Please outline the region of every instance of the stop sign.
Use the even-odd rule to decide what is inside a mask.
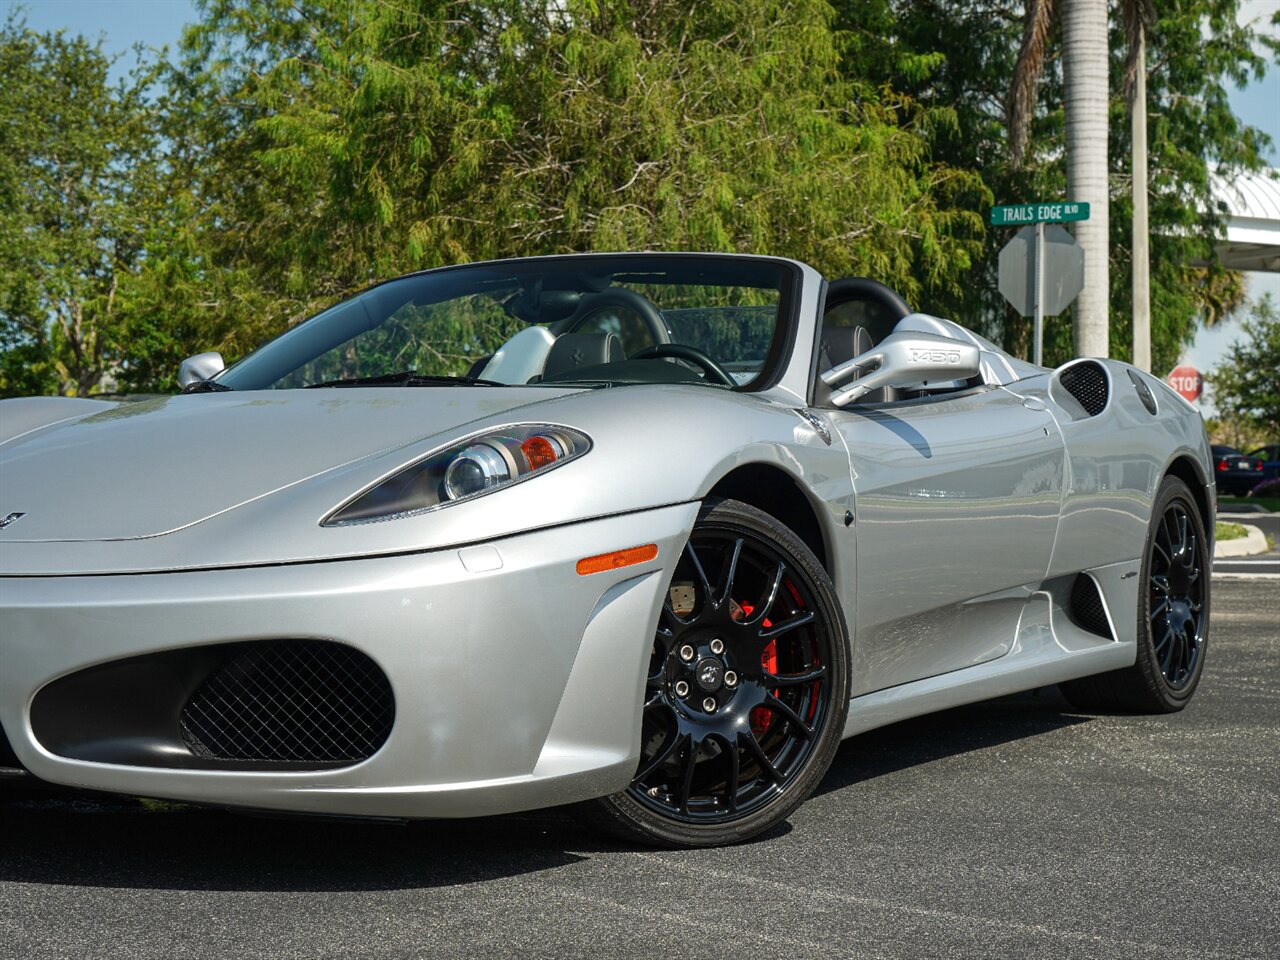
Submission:
[[[1169,375],[1167,381],[1170,386],[1188,401],[1194,402],[1201,396],[1203,389],[1203,375],[1194,367],[1186,365],[1177,366]]]

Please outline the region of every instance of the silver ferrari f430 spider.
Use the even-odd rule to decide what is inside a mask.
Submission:
[[[1081,709],[1179,711],[1197,688],[1207,653],[1215,490],[1205,430],[1198,413],[1159,380],[1118,361],[1081,359],[1052,370],[1026,364],[955,323],[911,311],[896,293],[866,278],[827,279],[799,261],[738,255],[644,253],[516,259],[432,270],[381,283],[305,321],[227,368],[213,352],[183,362],[181,395],[131,402],[35,397],[0,403],[0,764],[6,775],[107,792],[264,810],[396,818],[465,817],[571,804],[608,827],[650,844],[695,846],[741,841],[785,819],[821,781],[842,738],[914,715],[1054,683]]]

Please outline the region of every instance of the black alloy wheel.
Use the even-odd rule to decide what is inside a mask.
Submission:
[[[848,698],[848,636],[830,580],[810,550],[797,537],[770,516],[745,504],[728,500],[707,502],[678,563],[663,606],[651,654],[642,720],[640,765],[629,789],[601,801],[611,826],[634,838],[665,846],[708,846],[744,840],[783,820],[808,796],[829,767],[842,733]]]
[[[1195,677],[1205,636],[1205,591],[1207,582],[1198,547],[1198,536],[1190,513],[1182,502],[1175,500],[1166,507],[1152,539],[1148,568],[1149,626],[1160,671],[1171,690],[1181,690]]]
[[[1176,477],[1165,477],[1154,501],[1142,563],[1138,608],[1136,662],[1133,666],[1060,685],[1065,695],[1078,708],[1151,713],[1177,712],[1189,702],[1200,681],[1209,639],[1210,571],[1209,541],[1200,514],[1188,485]]]

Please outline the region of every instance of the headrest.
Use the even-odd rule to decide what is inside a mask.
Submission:
[[[503,305],[507,314],[527,323],[555,323],[571,316],[579,309],[581,294],[576,290],[557,290],[543,291],[539,283],[534,289],[523,291],[507,300]]]
[[[821,336],[821,351],[823,361],[829,364],[823,369],[828,369],[855,357],[871,349],[875,345],[866,328],[859,326],[824,326]]]
[[[607,363],[624,361],[627,357],[620,338],[614,333],[567,333],[559,336],[551,348],[545,364],[543,376],[547,378],[575,369],[595,366]]]
[[[867,329],[861,325],[849,326],[823,326],[820,342],[819,362],[814,390],[815,403],[820,406],[827,406],[832,392],[820,378],[820,373],[873,349],[875,343]],[[898,397],[892,387],[883,387],[865,394],[861,401],[865,403],[892,401]]]

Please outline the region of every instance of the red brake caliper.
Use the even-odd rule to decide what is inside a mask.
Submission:
[[[758,706],[753,709],[750,718],[750,723],[753,734],[758,739],[763,738],[767,731],[773,719],[773,711],[766,707]],[[777,655],[776,640],[771,640],[764,650],[761,660],[764,671],[769,674],[777,675]],[[744,603],[740,605],[744,615],[749,617],[755,608],[750,604]],[[762,621],[764,628],[770,628],[774,624],[767,618]]]

